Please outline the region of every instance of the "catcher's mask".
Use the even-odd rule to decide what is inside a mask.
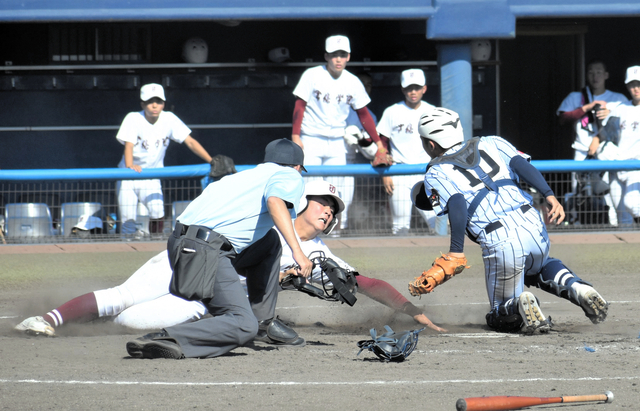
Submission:
[[[464,141],[464,137],[463,130],[458,113],[445,108],[438,107],[420,116],[418,131],[421,137],[435,142],[444,149],[448,149]]]
[[[335,204],[335,212],[332,220],[328,226],[322,233],[329,235],[337,223],[339,214],[345,209],[345,205],[342,199],[338,195],[336,187],[324,180],[315,180],[308,182],[305,186],[305,190],[301,200],[299,209],[301,210],[298,215],[302,214],[308,206],[308,196],[315,196],[330,197]]]
[[[356,302],[357,284],[355,273],[344,269],[331,259],[325,257],[324,253],[320,251],[316,251],[310,255],[310,260],[315,264],[320,266],[324,274],[322,277],[322,285],[325,296],[323,299],[337,301],[353,306]],[[325,281],[327,277],[329,281]]]

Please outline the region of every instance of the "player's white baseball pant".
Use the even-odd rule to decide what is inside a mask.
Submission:
[[[625,173],[626,180],[623,182],[624,188],[624,194],[623,201],[624,209],[635,218],[640,217],[640,171],[629,171]]]
[[[608,212],[609,222],[612,226],[617,226],[620,224],[629,224],[633,222],[631,216],[623,210],[616,210],[611,193],[603,195],[606,204],[609,208]],[[584,151],[576,150],[574,154],[574,160],[579,161],[587,160],[586,159],[588,152]],[[577,173],[572,171],[571,176],[572,192],[577,194]],[[609,173],[604,173],[602,178],[605,183],[610,183]],[[574,209],[572,218],[576,219],[575,211]]]
[[[392,178],[394,189],[393,193],[389,198],[389,203],[392,216],[392,233],[397,234],[403,229],[409,230],[413,205],[411,198],[411,188],[425,177],[421,175],[394,175]],[[417,209],[420,214],[431,230],[435,230],[436,218],[436,213],[433,211],[428,211]]]
[[[114,322],[135,329],[158,329],[202,318],[207,312],[205,307],[200,301],[188,301],[170,294],[169,289],[172,273],[169,263],[167,252],[162,252],[151,259],[136,271],[132,276],[119,286],[94,292],[98,308],[99,317],[115,316]]]
[[[640,171],[629,171],[627,172],[609,172],[609,180],[610,194],[612,198],[614,207],[617,211],[619,224],[633,224],[633,217],[640,217]]]
[[[133,234],[136,230],[136,223],[138,202],[142,203],[148,210],[150,219],[158,219],[164,217],[164,208],[163,195],[161,181],[157,179],[151,180],[125,180],[117,182],[116,189],[118,200],[120,219],[122,222],[121,234]],[[149,229],[144,226],[144,230]]]
[[[309,165],[313,166],[318,165],[346,165],[346,150],[343,137],[335,138],[301,135],[301,140],[304,147],[304,160],[305,166]],[[306,182],[316,179],[323,179],[332,184],[339,190],[340,196],[345,203],[346,209],[342,214],[341,219],[346,219],[348,208],[352,202],[353,198],[353,177],[349,183],[344,176],[327,176],[325,177],[304,177]],[[341,228],[346,227],[347,221],[340,224]]]
[[[533,275],[539,273],[547,260],[550,246],[548,235],[539,213],[530,207],[524,214],[520,209],[510,212],[505,219],[501,220],[502,226],[488,233],[481,232],[478,240],[481,245],[485,271],[486,288],[491,306],[491,309],[495,309],[501,304],[520,295],[524,288],[524,275]]]

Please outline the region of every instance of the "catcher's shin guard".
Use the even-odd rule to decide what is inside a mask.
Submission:
[[[550,258],[539,274],[531,276],[525,276],[525,285],[529,287],[534,286],[543,290],[549,293],[560,297],[566,299],[579,306],[581,305],[579,297],[575,290],[571,285],[575,282],[591,286],[591,284],[583,280],[574,273],[559,260],[554,258]]]

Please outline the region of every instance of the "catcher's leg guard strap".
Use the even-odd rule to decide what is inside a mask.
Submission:
[[[574,273],[568,268],[558,259],[550,258],[543,268],[540,274],[531,276],[525,276],[525,285],[530,286],[534,286],[547,292],[568,300],[575,304],[580,305],[577,294],[571,286],[575,282],[590,285],[591,284],[583,280]]]

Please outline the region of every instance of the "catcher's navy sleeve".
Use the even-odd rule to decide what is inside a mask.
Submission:
[[[514,156],[510,161],[509,165],[515,173],[541,193],[545,197],[555,194],[549,186],[540,172],[524,158],[520,156]]]
[[[450,252],[462,253],[464,246],[464,238],[467,222],[467,205],[464,196],[458,192],[450,198],[447,204],[451,233]]]

